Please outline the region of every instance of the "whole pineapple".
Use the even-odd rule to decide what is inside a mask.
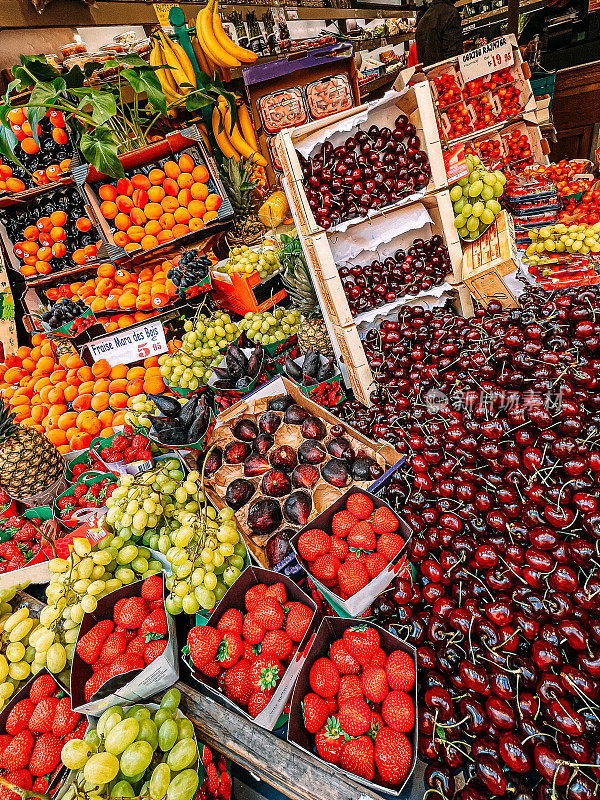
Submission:
[[[280,257],[284,269],[282,279],[286,289],[294,305],[299,309],[302,319],[297,333],[300,350],[304,353],[312,346],[316,351],[327,357],[333,356],[333,350],[317,297],[298,237],[284,237],[285,245]]]
[[[15,423],[15,416],[0,398],[0,486],[13,498],[28,498],[46,490],[59,480],[64,470],[64,461],[58,450],[38,430]]]
[[[233,157],[228,159],[224,159],[221,167],[220,174],[228,196],[235,212],[233,227],[228,233],[226,238],[230,248],[243,244],[250,245],[262,239],[265,229],[256,215],[257,209],[257,200],[255,191],[259,181],[253,179],[254,166],[251,160],[242,158],[238,161]]]

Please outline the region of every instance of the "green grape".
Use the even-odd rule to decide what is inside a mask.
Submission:
[[[153,772],[149,783],[148,790],[151,800],[162,800],[166,794],[171,780],[171,771],[168,765],[164,763],[161,763],[156,766]]]
[[[172,710],[168,708],[159,708],[155,713],[153,718],[156,725],[159,730],[164,722],[173,718]]]
[[[177,743],[168,753],[166,763],[174,771],[180,771],[190,766],[196,760],[198,752],[196,744],[194,740],[189,738],[185,738]]]
[[[136,793],[130,783],[126,780],[120,780],[115,784],[111,790],[110,795],[111,798],[132,798],[136,797]]]
[[[143,773],[150,763],[154,753],[154,749],[151,744],[145,741],[137,741],[132,744],[128,745],[126,749],[122,752],[120,760],[120,767],[121,771],[125,777],[132,778],[139,773]]]
[[[167,800],[191,800],[195,793],[198,785],[198,775],[196,770],[192,769],[186,769],[174,777],[169,786],[167,792]]]
[[[192,724],[190,720],[184,717],[177,719],[178,733],[178,742],[186,739],[194,739],[194,729]]]
[[[130,707],[127,711],[125,715],[126,718],[131,718],[135,719],[140,723],[143,719],[147,719],[151,718],[151,711],[147,707],[138,704]]]
[[[91,744],[85,740],[74,739],[65,743],[61,751],[61,760],[65,767],[69,769],[76,770],[82,769],[91,756],[93,751]]]
[[[105,744],[106,751],[115,755],[119,755],[136,740],[139,734],[141,725],[137,718],[127,717],[113,727],[106,737]]]
[[[137,741],[145,741],[152,745],[154,751],[158,746],[158,729],[155,723],[152,719],[145,719],[141,721],[139,733],[137,737]]]
[[[177,722],[173,719],[168,719],[160,726],[158,737],[158,742],[160,747],[163,752],[167,752],[171,750],[177,741],[179,733]]]
[[[95,754],[91,756],[84,766],[84,774],[85,780],[96,785],[103,785],[108,783],[114,779],[119,771],[119,761],[116,756],[107,752]]]
[[[160,708],[165,709],[174,710],[178,708],[181,701],[181,692],[175,687],[171,687],[165,694],[162,699],[160,704]]]

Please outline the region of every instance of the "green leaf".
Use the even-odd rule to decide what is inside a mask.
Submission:
[[[16,88],[17,88],[19,84],[19,80],[12,80],[8,85],[5,95],[5,102],[9,104],[10,96],[11,92]]]
[[[83,157],[100,172],[111,177],[124,177],[124,170],[117,154],[117,144],[113,137],[112,132],[105,126],[99,126],[91,131],[86,131],[82,134],[79,145]]]
[[[116,100],[113,94],[108,92],[94,91],[94,95],[90,99],[92,106],[92,119],[97,126],[101,126],[112,117],[116,114],[117,109]]]
[[[73,66],[64,76],[65,87],[70,90],[73,90],[84,86],[85,78],[86,80],[85,68],[89,65],[85,63],[83,71],[79,65]]]
[[[4,124],[0,126],[0,155],[10,161],[23,167],[22,163],[15,154],[15,148],[17,144],[17,138],[8,125]]]
[[[214,99],[207,95],[199,91],[195,91],[187,95],[185,105],[187,111],[191,112],[209,106],[214,105]]]
[[[67,86],[65,79],[61,75],[61,77],[56,78],[52,81],[52,85],[53,85],[57,93],[61,93],[66,90]]]
[[[132,88],[137,94],[146,93],[147,98],[150,105],[166,117],[167,111],[167,106],[166,99],[161,87],[158,77],[154,68],[149,68],[142,70],[125,69],[121,73],[121,78],[127,81]]]
[[[51,81],[60,76],[60,72],[49,64],[44,55],[28,56],[20,55],[21,67],[12,68],[16,78],[15,69],[23,73],[22,81],[25,80],[29,86],[37,82]]]

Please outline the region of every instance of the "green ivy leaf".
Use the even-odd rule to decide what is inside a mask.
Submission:
[[[100,125],[91,131],[85,131],[82,135],[79,144],[83,157],[101,173],[115,178],[124,177],[124,170],[117,154],[117,145],[110,130],[105,126]]]
[[[214,99],[207,95],[199,91],[195,91],[187,95],[185,105],[187,111],[191,112],[214,104]]]
[[[158,77],[154,68],[150,68],[142,70],[125,69],[121,73],[121,78],[127,81],[135,93],[140,94],[145,92],[150,105],[166,117],[167,111],[167,106],[166,99],[161,87]]]

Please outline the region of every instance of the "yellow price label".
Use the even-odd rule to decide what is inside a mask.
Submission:
[[[170,27],[169,16],[169,12],[171,8],[180,6],[178,3],[154,3],[153,7],[159,23],[161,27]]]

